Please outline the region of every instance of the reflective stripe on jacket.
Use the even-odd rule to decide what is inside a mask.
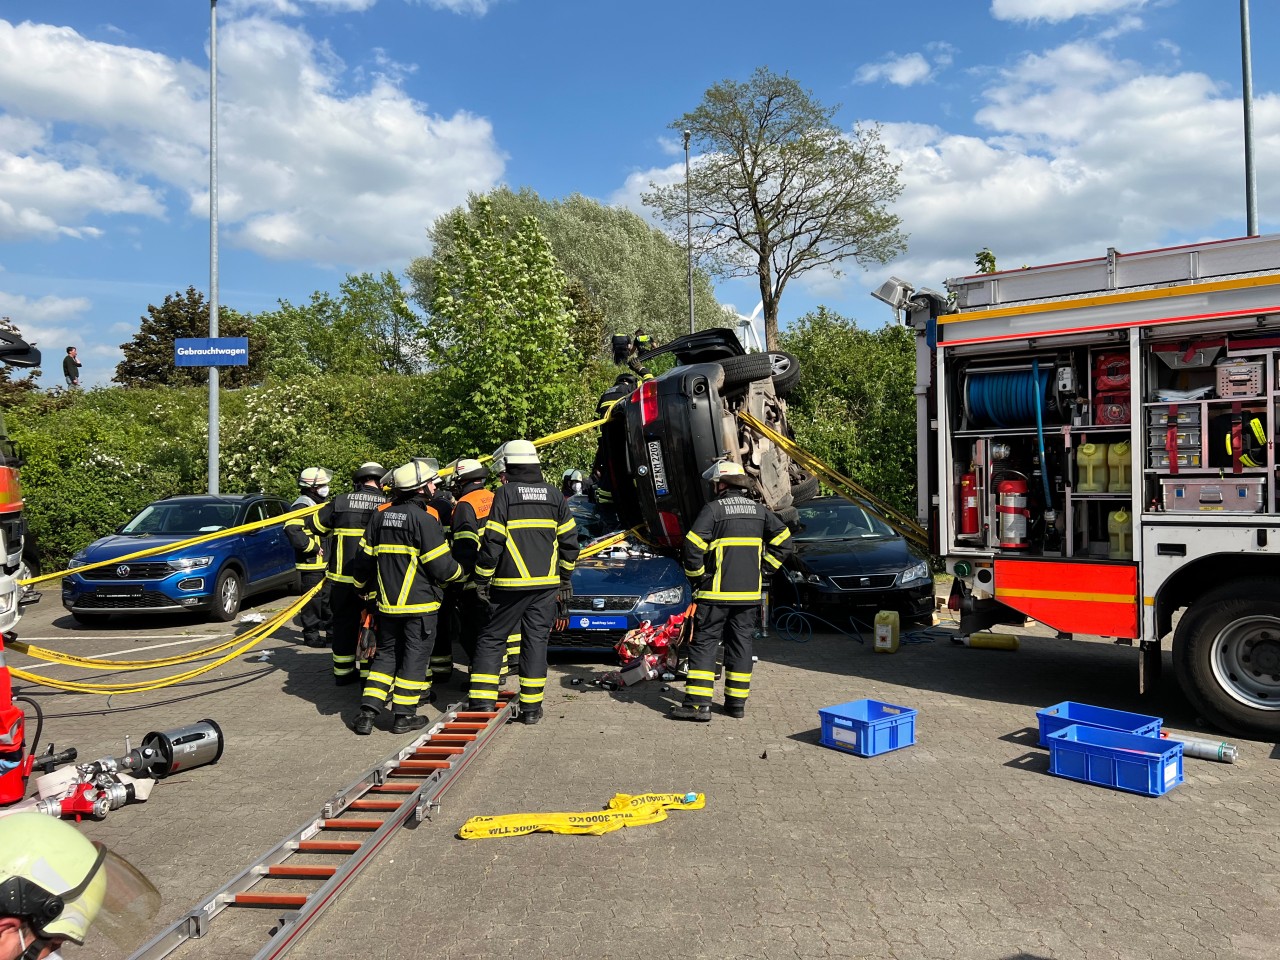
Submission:
[[[374,513],[360,545],[362,561],[347,565],[358,587],[377,579],[377,604],[380,614],[392,616],[421,615],[437,611],[441,604],[443,584],[461,580],[465,574],[450,554],[441,526],[434,512],[418,496]]]
[[[314,515],[306,517],[289,519],[284,525],[285,533],[295,553],[295,568],[300,571],[324,570],[326,565],[323,550],[324,534],[318,531],[314,525]],[[289,512],[308,507],[316,506],[318,502],[305,495],[299,495],[290,507]]]
[[[312,527],[320,533],[331,536],[331,548],[329,552],[326,577],[332,581],[354,585],[356,579],[344,570],[351,559],[359,553],[359,544],[372,517],[387,500],[381,490],[375,487],[362,487],[349,493],[342,494],[323,506],[313,518]]]
[[[474,573],[476,581],[491,581],[492,586],[520,590],[547,589],[570,579],[579,550],[576,522],[561,493],[546,482],[507,481],[495,494],[482,537],[481,546]]]
[[[684,547],[684,567],[686,575],[698,585],[694,595],[697,600],[729,604],[745,604],[758,602],[762,594],[762,564],[776,572],[793,549],[790,531],[777,515],[739,493],[732,491],[704,506],[686,536]]]

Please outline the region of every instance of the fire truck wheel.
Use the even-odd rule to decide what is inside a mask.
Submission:
[[[217,579],[213,598],[212,613],[220,620],[226,622],[234,620],[240,609],[243,596],[242,582],[239,576],[234,570],[224,569]]]
[[[1275,739],[1280,733],[1280,599],[1274,598],[1275,581],[1261,578],[1239,581],[1210,591],[1185,611],[1174,634],[1173,657],[1179,682],[1188,698],[1205,718],[1229,733]]]

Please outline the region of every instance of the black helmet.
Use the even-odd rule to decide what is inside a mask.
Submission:
[[[372,482],[377,483],[383,476],[387,472],[384,466],[376,462],[365,462],[358,467],[353,473],[352,478],[353,483],[358,485],[365,482]]]

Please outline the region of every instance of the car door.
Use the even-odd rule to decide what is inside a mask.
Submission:
[[[240,557],[245,567],[247,583],[251,586],[259,584],[274,575],[270,546],[269,528],[245,532],[241,537]],[[267,518],[263,501],[256,501],[249,504],[240,523],[245,524],[252,524]]]
[[[283,524],[278,523],[263,529],[264,551],[269,557],[268,564],[271,572],[270,576],[283,578],[293,572],[295,559],[293,548],[289,542],[284,530]],[[266,499],[260,502],[266,519],[278,518],[288,511],[288,506],[284,501],[276,499]]]

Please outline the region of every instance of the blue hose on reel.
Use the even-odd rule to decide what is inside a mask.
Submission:
[[[966,380],[966,405],[972,426],[1006,428],[1036,425],[1038,411],[1049,402],[1048,390],[1054,369],[972,374]]]

